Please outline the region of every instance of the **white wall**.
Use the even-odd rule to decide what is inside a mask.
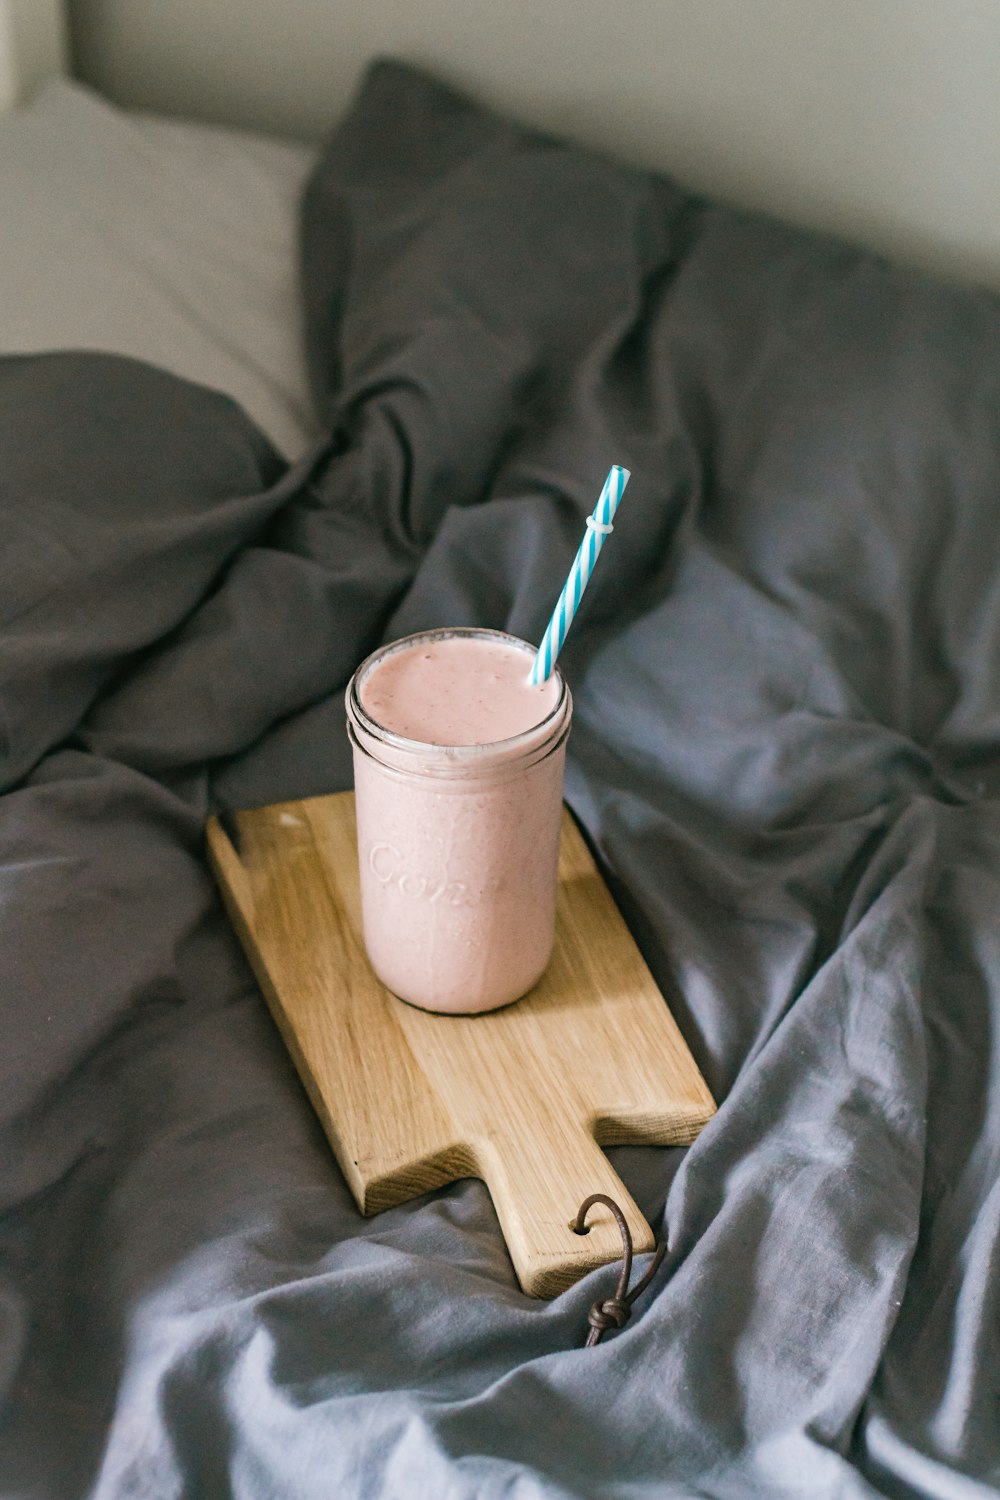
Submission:
[[[69,0],[80,75],[123,103],[312,137],[324,133],[342,111],[367,59],[385,53],[415,61],[517,116],[637,162],[667,170],[685,183],[739,204],[767,209],[794,221],[836,231],[919,265],[1000,288],[1000,0],[267,0]]]

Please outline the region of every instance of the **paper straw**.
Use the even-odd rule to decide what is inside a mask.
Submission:
[[[607,536],[613,529],[612,522],[631,472],[615,464],[610,470],[593,513],[587,518],[586,531],[538,650],[529,679],[532,684],[541,684],[551,675],[557,658]]]

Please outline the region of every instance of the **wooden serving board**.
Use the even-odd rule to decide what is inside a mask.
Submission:
[[[235,813],[224,827],[213,818],[207,830],[210,855],[234,924],[360,1209],[368,1215],[467,1175],[480,1176],[488,1185],[520,1284],[532,1296],[553,1297],[591,1269],[621,1257],[621,1240],[611,1214],[600,1205],[589,1214],[590,1232],[580,1237],[570,1227],[583,1198],[605,1192],[621,1205],[639,1253],[653,1249],[655,1237],[599,1147],[627,1143],[671,1145],[691,1142],[714,1111],[713,1100],[570,815],[563,813],[555,953],[543,980],[523,1000],[498,1011],[467,1017],[430,1014],[399,1001],[382,986],[367,963],[362,939],[353,794],[343,793]]]

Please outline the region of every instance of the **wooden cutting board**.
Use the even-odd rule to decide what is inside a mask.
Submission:
[[[433,1015],[401,1002],[383,987],[368,965],[362,940],[353,794],[343,793],[240,812],[208,826],[209,853],[234,925],[360,1209],[369,1215],[466,1175],[478,1176],[488,1184],[520,1285],[532,1296],[553,1297],[593,1268],[621,1257],[621,1237],[610,1213],[600,1205],[589,1214],[590,1232],[580,1237],[570,1227],[582,1199],[598,1191],[620,1203],[639,1253],[653,1249],[655,1237],[599,1147],[627,1143],[673,1145],[691,1142],[715,1110],[712,1098],[569,813],[563,815],[555,951],[546,975],[527,997],[501,1010],[473,1017]]]

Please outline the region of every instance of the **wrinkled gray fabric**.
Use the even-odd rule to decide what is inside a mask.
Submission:
[[[1000,1328],[996,1270],[1000,1209],[1000,426],[1000,317],[995,299],[929,284],[851,248],[697,200],[667,183],[515,129],[404,68],[377,66],[312,178],[302,216],[306,346],[327,442],[287,471],[231,403],[136,364],[84,354],[2,361],[0,938],[4,1043],[0,1071],[0,1488],[12,1497],[362,1497],[366,1500],[656,1500],[676,1496],[985,1497],[1000,1487]],[[365,1221],[357,1213],[224,918],[202,855],[204,813],[348,785],[341,691],[354,662],[378,640],[429,624],[482,622],[537,639],[609,463],[628,465],[634,478],[563,658],[577,702],[566,793],[722,1107],[689,1150],[618,1148],[614,1163],[671,1252],[626,1330],[585,1351],[586,1309],[610,1282],[598,1272],[549,1304],[519,1293],[485,1188],[469,1180]]]

